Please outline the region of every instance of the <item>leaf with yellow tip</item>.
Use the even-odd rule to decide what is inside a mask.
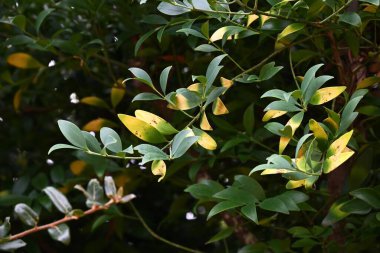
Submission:
[[[200,128],[203,130],[209,131],[213,130],[213,129],[209,123],[208,119],[207,118],[206,113],[203,113],[200,124]]]
[[[317,139],[318,145],[321,150],[325,150],[327,148],[327,144],[328,136],[324,129],[321,126],[318,122],[313,119],[310,119],[309,123],[309,127],[312,132],[313,132],[316,139]]]
[[[251,25],[254,21],[258,19],[259,17],[258,15],[252,14],[253,15],[248,15],[247,21],[247,25],[246,25],[247,27]]]
[[[108,109],[110,109],[109,105],[102,99],[98,97],[94,96],[88,96],[90,97],[85,97],[80,100],[81,103],[97,107]]]
[[[341,94],[346,88],[345,86],[337,86],[335,87],[328,87],[317,90],[313,96],[311,97],[310,104],[315,105],[320,105],[325,103],[335,98]]]
[[[330,117],[329,117],[325,119],[324,118],[323,123],[329,127],[329,129],[333,131],[334,132],[335,132],[339,129],[339,125]]]
[[[276,118],[281,116],[287,113],[286,111],[274,110],[268,110],[264,115],[262,119],[263,122],[266,122],[273,118]]]
[[[147,142],[152,143],[160,143],[165,142],[167,141],[163,135],[155,128],[144,121],[143,121],[132,116],[127,115],[123,114],[118,114],[119,118],[122,122],[128,129],[130,131],[137,137]]]
[[[40,68],[44,66],[37,60],[30,55],[25,53],[13,53],[7,57],[7,63],[15,67],[22,69],[29,69]]]
[[[284,150],[290,141],[291,139],[291,137],[283,136],[280,137],[279,146],[279,154],[282,154]]]
[[[338,167],[351,157],[354,153],[354,151],[350,151],[346,152],[338,153],[336,154],[331,156],[323,162],[323,172],[325,173],[329,173]]]
[[[167,135],[174,134],[178,132],[171,124],[162,118],[152,113],[146,111],[140,110],[136,110],[135,113],[136,118],[141,120],[147,123],[155,128],[162,134]]]
[[[220,81],[223,87],[227,88],[227,89],[231,87],[232,86],[234,82],[231,80],[227,79],[223,77],[222,78],[221,76]]]
[[[197,93],[202,95],[204,90],[204,85],[200,83],[194,83],[187,87],[188,90],[192,91],[197,92]]]
[[[171,100],[172,104],[171,106],[173,106],[177,109],[182,110],[188,110],[193,108],[199,105],[201,101],[200,97],[197,92],[192,91],[185,89],[183,89],[188,91],[186,92],[178,93],[173,96],[171,96]]]
[[[286,185],[286,189],[293,189],[298,188],[304,185],[305,185],[305,180],[289,180],[287,184]]]
[[[332,143],[329,147],[327,151],[326,156],[328,158],[334,155],[336,155],[342,152],[346,147],[353,133],[353,130],[351,130],[340,137]]]
[[[158,180],[159,183],[165,176],[166,174],[166,165],[164,161],[163,160],[159,160],[157,161],[153,161],[151,167],[152,174],[156,176],[161,176]]]
[[[98,118],[89,122],[81,128],[85,131],[89,131],[88,132],[92,131],[97,132],[103,127],[108,127],[112,128],[120,126],[114,122],[107,119],[102,118]]]
[[[197,141],[198,144],[204,148],[208,150],[214,150],[217,148],[217,144],[216,142],[210,135],[203,131],[195,127],[192,128],[194,129],[192,129],[195,135],[195,136],[199,136],[199,138]]]
[[[271,168],[270,169],[266,169],[262,171],[261,175],[265,175],[278,174],[282,174],[287,173],[290,171],[286,169]]]
[[[368,77],[364,79],[358,83],[356,89],[363,89],[373,85],[377,83],[380,83],[380,77],[374,76],[370,77]]]
[[[282,154],[282,153],[290,141],[295,132],[298,128],[303,120],[304,112],[299,112],[290,119],[285,126],[284,131],[283,129],[284,136],[281,136],[279,146],[279,153]]]
[[[229,112],[228,110],[220,98],[218,98],[213,102],[212,111],[214,115],[219,115],[228,114]]]

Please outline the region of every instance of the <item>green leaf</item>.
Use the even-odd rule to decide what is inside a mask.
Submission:
[[[269,79],[271,78],[279,72],[279,71],[284,68],[281,66],[276,66],[275,68],[275,62],[270,62],[262,66],[262,67],[260,71],[259,78],[260,81],[264,81]]]
[[[239,203],[247,205],[252,204],[253,204],[258,201],[257,200],[254,195],[250,194],[247,192],[243,190],[238,189],[237,187],[231,186],[213,195],[213,197],[221,199]]]
[[[237,175],[234,177],[234,181],[233,186],[235,186],[243,190],[248,192],[253,195],[259,200],[263,200],[265,197],[265,192],[261,185],[254,179],[248,176],[242,175]]]
[[[135,76],[137,80],[142,82],[153,88],[154,88],[153,83],[150,77],[147,72],[142,69],[133,67],[134,68],[129,68],[128,70]],[[128,80],[127,78],[126,80]]]
[[[26,17],[23,15],[18,15],[14,17],[11,22],[20,29],[20,30],[25,31],[26,21]]]
[[[184,190],[184,191],[189,193],[195,198],[200,199],[204,199],[209,200],[207,199],[212,199],[214,194],[223,190],[223,186],[217,182],[216,181],[208,180],[203,180],[199,183],[191,185]]]
[[[59,225],[48,229],[48,232],[52,239],[53,239],[62,243],[66,245],[69,245],[71,240],[70,231],[69,227],[65,224],[61,224]]]
[[[254,104],[249,105],[251,106],[246,107],[248,108],[244,111],[243,118],[243,122],[244,128],[245,130],[248,135],[252,135],[252,133],[254,126],[255,121],[254,112]]]
[[[244,215],[251,220],[257,224],[258,224],[258,220],[256,206],[255,204],[248,204],[250,205],[243,206],[241,209],[242,214]]]
[[[371,211],[372,207],[364,201],[360,199],[353,199],[349,201],[344,203],[341,208],[342,211],[345,212],[353,214],[358,214],[363,215],[367,214]]]
[[[48,8],[44,10],[39,13],[36,20],[35,27],[37,33],[39,33],[40,28],[43,22],[49,14],[55,10],[55,9]]]
[[[149,31],[140,37],[138,41],[136,43],[134,50],[134,55],[136,56],[138,52],[138,51],[143,43],[154,33],[160,28],[156,28],[156,29]]]
[[[102,187],[97,179],[91,179],[87,185],[87,189],[86,190],[87,194],[87,198],[86,203],[87,207],[91,208],[95,205],[100,206],[104,203],[104,194],[103,187]]]
[[[362,23],[361,20],[360,16],[355,12],[346,12],[340,15],[339,16],[339,22],[343,22],[349,24],[353,26],[360,27]]]
[[[266,98],[268,97],[277,98],[281,100],[285,100],[285,96],[286,92],[282,90],[278,89],[272,89],[268,91],[263,94],[260,98]]]
[[[161,90],[162,90],[164,94],[166,94],[166,90],[168,78],[169,73],[172,67],[173,66],[168,66],[170,67],[167,67],[161,72],[160,77],[160,84]]]
[[[210,53],[208,52],[213,52],[220,51],[219,49],[211,45],[207,44],[203,44],[198,46],[194,49],[196,51]]]
[[[350,195],[362,200],[374,208],[379,209],[380,209],[380,196],[379,192],[372,188],[363,188],[350,192]]]
[[[182,3],[181,3],[176,0],[175,1],[173,1],[182,6],[180,6],[171,4],[172,3],[162,2],[160,3],[157,8],[160,12],[167,15],[174,16],[180,15],[191,11],[191,7],[187,7],[182,5]]]
[[[116,196],[117,192],[115,183],[112,177],[110,176],[106,176],[104,179],[104,187],[105,193],[108,198],[112,198],[112,197]]]
[[[14,208],[14,212],[15,216],[19,218],[23,223],[29,226],[33,227],[37,226],[38,220],[39,222],[39,217],[37,213],[27,205],[23,203],[19,203],[21,204],[17,204]]]
[[[166,140],[164,136],[155,128],[147,123],[141,120],[131,116],[122,114],[118,114],[119,119],[121,120],[123,124],[127,127],[129,131],[137,137],[147,142],[154,143],[159,143],[166,142]]]
[[[117,132],[112,129],[107,127],[103,127],[100,131],[100,138],[105,148],[113,152],[117,153],[122,151],[122,145],[120,137],[117,133]]]
[[[50,149],[49,148],[48,155],[54,151],[60,149],[77,149],[77,150],[81,148],[79,148],[71,145],[65,144],[57,144],[53,145]]]
[[[147,144],[140,144],[133,149],[137,150],[140,154],[143,154],[143,158],[141,163],[144,164],[151,161],[158,160],[168,160],[169,158],[169,156],[160,149],[154,146]]]
[[[304,227],[298,226],[294,226],[296,227],[291,227],[289,230],[288,228],[288,232],[292,234],[293,237],[304,238],[312,237],[312,235],[308,229]]]
[[[227,88],[223,87],[216,87],[218,88],[214,88],[207,97],[206,102],[204,106],[206,107],[207,106],[213,102],[227,90]]]
[[[80,129],[74,124],[68,121],[64,120],[58,120],[58,123],[60,130],[65,137],[69,142],[75,146],[82,148],[87,149],[86,141]]]
[[[232,209],[243,205],[243,204],[235,202],[229,201],[222,201],[214,206],[210,211],[207,217],[207,220],[211,218],[213,216],[224,211]]]
[[[302,111],[302,109],[301,109],[294,104],[293,102],[289,101],[290,102],[282,101],[276,101],[272,102],[268,105],[267,106],[264,110],[264,111],[275,110],[279,110],[283,111],[292,112]]]
[[[208,66],[207,70],[206,71],[206,76],[207,80],[206,85],[206,92],[210,89],[218,74],[222,67],[222,66],[219,65],[222,60],[227,56],[227,54],[223,54],[223,55],[218,56],[213,59]]]
[[[330,226],[348,216],[349,214],[349,213],[342,211],[341,208],[346,202],[343,202],[340,201],[333,203],[328,212],[328,213],[324,219],[323,218],[322,225],[325,226]]]
[[[22,240],[18,239],[13,241],[2,243],[0,243],[0,250],[9,252],[13,252],[18,249],[22,247],[26,246],[26,243]]]
[[[316,78],[313,78],[310,82],[309,86],[308,86],[306,91],[302,94],[304,100],[304,104],[307,105],[310,101],[313,96],[314,95],[315,95],[317,91],[323,84],[329,80],[333,79],[333,76],[324,75]],[[327,99],[326,101],[328,101]],[[328,92],[327,93],[328,95]]]
[[[9,234],[11,226],[10,221],[10,217],[6,217],[4,220],[4,221],[0,226],[0,238],[4,238],[5,237]]]
[[[48,196],[51,201],[57,209],[61,212],[65,214],[68,214],[72,209],[71,205],[68,201],[66,197],[59,191],[53,187],[49,186],[50,187],[47,187],[43,190]]]
[[[86,144],[89,150],[94,152],[99,153],[101,152],[101,148],[100,144],[96,138],[93,135],[86,131],[82,131],[82,135],[83,135],[86,141]]]
[[[260,208],[271,211],[276,212],[284,213],[285,214],[289,214],[289,211],[286,205],[280,198],[276,197],[271,197],[273,198],[268,198],[263,201],[259,204]]]
[[[228,227],[220,231],[206,242],[205,244],[208,244],[222,240],[229,237],[231,234],[232,236],[232,234],[234,230],[232,228]]]
[[[154,93],[144,92],[145,93],[140,93],[135,96],[132,100],[132,102],[137,101],[146,101],[157,100],[161,100],[162,98],[155,94]]]
[[[111,103],[113,108],[115,108],[122,100],[126,93],[126,90],[123,88],[113,87],[111,90]]]
[[[306,72],[301,84],[301,89],[303,97],[304,96],[312,80],[315,79],[315,75],[318,70],[324,65],[322,64],[317,64],[312,67]]]
[[[174,137],[170,156],[173,160],[180,157],[185,154],[185,153],[199,138],[198,136],[194,136],[194,133],[190,130],[182,130]]]
[[[181,32],[186,34],[188,36],[189,34],[199,38],[206,39],[207,39],[203,34],[198,31],[194,29],[188,28],[184,28],[177,30],[177,32]]]

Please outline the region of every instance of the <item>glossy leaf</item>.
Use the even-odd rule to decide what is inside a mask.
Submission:
[[[264,115],[262,119],[263,122],[266,122],[273,118],[276,118],[281,116],[287,113],[287,111],[275,110],[268,110]]]
[[[132,101],[132,102],[137,101],[148,101],[157,100],[161,100],[162,98],[155,94],[154,93],[144,92],[145,93],[140,93],[133,98]]]
[[[117,153],[122,151],[122,145],[120,137],[117,133],[117,132],[112,129],[107,127],[103,127],[100,131],[100,138],[105,148],[113,152]]]
[[[222,54],[222,55],[215,57],[210,63],[206,71],[206,76],[207,80],[206,85],[206,92],[210,89],[218,74],[222,67],[222,66],[219,65],[222,60],[227,56],[226,54]]]
[[[131,116],[122,114],[118,114],[119,119],[120,119],[125,126],[137,137],[147,142],[154,143],[158,143],[165,142],[166,140],[164,136],[155,128],[144,121],[141,120]]]
[[[191,11],[191,8],[189,7],[183,6],[182,4],[176,5],[174,5],[170,3],[165,2],[161,2],[158,6],[157,9],[162,13],[167,15],[174,16],[180,15]],[[178,1],[176,1],[174,2],[178,3]]]
[[[350,192],[350,195],[362,200],[374,208],[379,209],[380,209],[380,196],[379,192],[372,188],[361,188],[354,191]]]
[[[40,28],[42,24],[47,17],[51,13],[55,10],[51,8],[48,8],[44,10],[39,13],[36,20],[35,25],[35,29],[38,34],[40,29]]]
[[[320,105],[325,103],[335,98],[341,94],[346,88],[345,86],[338,86],[336,87],[330,87],[324,88],[317,90],[310,100],[310,104],[315,105]]]
[[[173,142],[171,148],[171,153],[170,157],[173,159],[178,158],[185,154],[186,151],[197,141],[198,141],[200,137],[196,136],[194,136],[194,133],[190,130],[183,130],[176,134],[176,135],[173,140]]]
[[[276,212],[287,214],[289,214],[289,211],[286,205],[281,199],[276,197],[271,197],[273,198],[268,198],[263,201],[259,204],[260,208],[271,211]]]
[[[248,204],[250,205],[243,206],[241,209],[242,214],[257,224],[258,224],[258,220],[256,206],[255,204]]]
[[[91,179],[87,185],[86,192],[88,193],[86,203],[87,207],[91,208],[95,205],[97,206],[101,206],[104,202],[104,192],[103,187],[102,187],[97,179]]]
[[[60,149],[77,149],[77,150],[81,148],[79,148],[71,145],[65,144],[56,144],[54,145],[49,149],[48,154],[49,155],[54,151]]]
[[[69,227],[65,224],[64,223],[59,225],[48,229],[48,232],[52,239],[53,239],[62,243],[66,245],[69,245],[71,240],[70,231]]]
[[[353,26],[360,27],[362,23],[361,20],[360,16],[355,12],[346,12],[340,15],[339,16],[339,22],[343,22],[349,24]]]
[[[18,249],[26,246],[26,244],[23,240],[19,239],[16,240],[2,243],[0,243],[0,250],[10,252],[14,252]]]
[[[74,124],[68,121],[64,120],[58,120],[58,125],[62,133],[69,142],[75,146],[82,148],[87,148],[86,143],[86,141],[80,129]]]
[[[147,72],[142,69],[133,67],[128,69],[134,75],[137,80],[142,82],[153,88],[154,88],[153,83],[150,77]]]
[[[53,187],[49,186],[50,187],[47,187],[43,190],[48,196],[51,201],[57,209],[61,212],[65,214],[68,214],[72,209],[71,205],[68,201],[66,197],[59,191]]]
[[[213,102],[212,111],[214,115],[221,115],[228,114],[229,112],[227,108],[224,104],[220,98],[218,98]]]
[[[207,117],[206,113],[203,113],[201,118],[200,127],[203,130],[209,131],[213,130],[213,129],[210,124],[207,118]]]
[[[161,90],[162,90],[164,94],[166,94],[166,90],[168,79],[169,73],[172,67],[173,66],[168,66],[170,67],[167,67],[161,72],[160,77],[160,84]]]
[[[11,227],[10,221],[10,217],[7,217],[3,220],[5,221],[1,223],[0,228],[0,238],[4,238],[5,237],[9,234]]]

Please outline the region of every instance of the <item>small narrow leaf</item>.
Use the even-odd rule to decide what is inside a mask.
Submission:
[[[117,133],[117,132],[112,129],[107,127],[103,127],[100,131],[100,138],[105,148],[113,152],[117,153],[122,151],[122,145],[120,137]]]
[[[160,149],[154,146],[147,144],[141,144],[137,146],[134,149],[138,151],[139,153],[144,155],[141,163],[144,164],[151,161],[158,160],[168,160],[169,158],[169,156],[164,152]]]
[[[115,197],[117,192],[116,191],[116,186],[114,181],[112,177],[110,176],[106,176],[104,179],[104,188],[106,196],[109,198]]]
[[[71,145],[65,144],[56,144],[54,145],[49,149],[48,154],[49,155],[54,151],[60,149],[77,149],[77,150],[81,148],[79,148]]]
[[[268,110],[264,115],[262,119],[263,122],[266,122],[273,118],[276,118],[281,116],[287,113],[287,111],[275,110]]]
[[[52,239],[53,239],[62,243],[66,245],[69,245],[71,240],[70,231],[69,227],[65,224],[61,224],[59,225],[48,229],[48,232]]]
[[[248,135],[251,135],[253,131],[254,125],[255,122],[253,121],[255,120],[254,113],[254,106],[252,103],[251,105],[247,107],[248,108],[244,111],[243,118],[243,125],[245,130]]]
[[[367,88],[377,83],[380,83],[380,77],[374,76],[370,77],[368,77],[364,79],[358,83],[356,89],[359,90],[357,89],[362,89]]]
[[[203,113],[202,116],[200,124],[200,128],[203,130],[209,131],[213,130],[213,129],[210,124],[207,118],[206,113]]]
[[[152,174],[156,176],[160,176],[160,178],[158,180],[159,183],[165,176],[166,174],[166,165],[164,161],[162,160],[155,160],[157,161],[153,161],[151,167]]]
[[[173,66],[168,66],[170,67],[167,67],[161,72],[160,77],[160,84],[161,90],[162,90],[164,94],[166,94],[166,90],[167,84],[169,73],[172,67]]]
[[[40,28],[43,22],[50,13],[54,11],[54,9],[50,8],[48,8],[44,10],[39,13],[36,20],[35,25],[36,32],[39,33]]]
[[[50,187],[47,187],[43,190],[48,196],[51,201],[57,209],[61,212],[65,214],[68,214],[72,209],[71,205],[68,201],[66,197],[59,191],[53,187],[49,186]]]
[[[132,102],[137,101],[148,101],[157,100],[161,100],[162,98],[155,94],[154,93],[144,92],[145,93],[140,93],[133,98],[132,101]]]
[[[86,203],[87,207],[91,208],[94,206],[101,206],[104,202],[104,192],[103,187],[102,187],[97,179],[91,179],[87,185],[87,186],[86,192],[88,193],[88,197],[86,201]]]
[[[38,214],[32,209],[27,205],[23,203],[22,203],[15,205],[14,211],[15,215],[25,224],[29,226],[36,227],[39,219],[39,218]]]

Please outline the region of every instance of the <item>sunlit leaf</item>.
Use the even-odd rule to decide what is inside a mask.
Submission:
[[[324,88],[317,90],[310,100],[310,104],[315,105],[320,105],[325,103],[335,98],[341,94],[346,88],[345,86],[338,86],[336,87],[330,87]]]
[[[141,120],[147,123],[157,129],[161,134],[168,135],[174,134],[178,132],[171,124],[162,118],[152,113],[146,111],[140,110],[136,110],[135,113],[136,118]]]
[[[43,190],[48,196],[51,201],[57,209],[61,212],[65,214],[68,214],[72,209],[71,205],[68,201],[66,197],[59,191],[53,187],[49,186],[50,187],[47,187]]]
[[[205,132],[195,127],[192,128],[192,129],[195,135],[195,136],[199,136],[197,143],[204,148],[210,150],[214,150],[217,148],[217,144],[215,140],[209,135]]]
[[[27,205],[23,203],[18,203],[14,208],[14,212],[17,217],[25,224],[32,227],[36,226],[39,220],[39,217],[37,213]]]
[[[213,102],[212,111],[214,115],[219,115],[228,114],[229,112],[228,110],[220,98],[218,98]]]

